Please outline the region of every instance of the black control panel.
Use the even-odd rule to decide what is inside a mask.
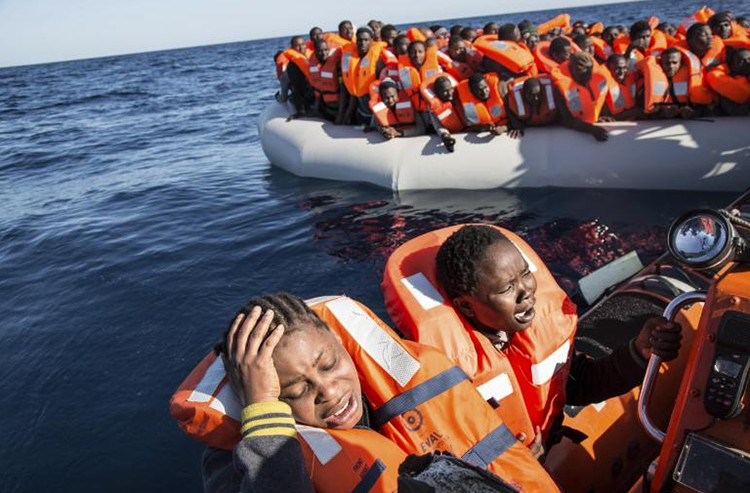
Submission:
[[[720,323],[716,341],[716,352],[713,365],[706,387],[704,402],[706,411],[720,419],[730,419],[741,412],[741,400],[746,388],[750,371],[750,315],[734,311],[728,311],[724,315]]]

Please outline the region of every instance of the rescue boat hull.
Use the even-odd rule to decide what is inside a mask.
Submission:
[[[258,116],[258,130],[263,150],[272,164],[298,176],[368,183],[395,190],[527,188],[541,187],[602,188],[668,190],[743,191],[750,182],[750,119],[723,117],[708,121],[651,121],[604,124],[610,131],[610,139],[605,143],[596,142],[591,136],[560,127],[530,128],[522,139],[512,139],[507,136],[494,137],[489,134],[456,134],[455,153],[448,153],[436,135],[429,135],[385,141],[377,132],[364,133],[360,128],[335,125],[315,119],[286,120],[292,112],[289,104],[272,103]]]

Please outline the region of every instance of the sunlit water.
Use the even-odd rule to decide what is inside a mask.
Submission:
[[[547,190],[394,193],[369,186],[301,179],[270,167],[258,143],[255,118],[272,99],[275,88],[271,56],[287,42],[285,38],[185,50],[0,70],[0,355],[0,416],[0,491],[198,491],[200,446],[182,435],[166,411],[170,393],[219,336],[235,309],[251,295],[286,290],[305,296],[347,292],[385,315],[378,285],[387,254],[406,239],[438,227],[468,221],[496,221],[523,233],[549,263],[563,286],[571,291],[578,277],[634,248],[646,262],[661,252],[663,232],[673,216],[691,206],[728,204],[733,195],[674,192]],[[652,11],[675,21],[701,5],[685,1],[644,3],[575,10],[573,18],[632,21]],[[558,11],[472,20],[478,27],[491,19],[516,22],[525,17],[541,22]],[[741,10],[745,2],[718,2],[714,7]]]

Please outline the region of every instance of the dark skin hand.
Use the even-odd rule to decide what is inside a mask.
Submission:
[[[636,351],[647,361],[652,354],[658,356],[664,361],[670,361],[674,359],[678,356],[682,337],[682,330],[680,325],[673,322],[669,322],[663,317],[654,317],[647,321],[636,339],[634,343]]]

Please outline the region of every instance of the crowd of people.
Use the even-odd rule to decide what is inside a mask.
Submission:
[[[342,21],[335,33],[312,27],[308,37],[293,36],[289,48],[274,55],[280,88],[277,99],[294,104],[294,117],[320,117],[339,125],[362,125],[365,130],[376,129],[387,139],[436,132],[448,150],[453,152],[456,132],[486,132],[520,138],[526,127],[560,124],[591,135],[601,142],[608,139],[608,131],[595,123],[622,120],[677,118],[689,119],[727,115],[744,116],[750,114],[750,22],[745,18],[703,7],[677,25],[654,18],[635,22],[630,26],[574,21],[565,13],[539,25],[525,20],[516,25],[490,22],[481,29],[463,25],[412,27],[404,31],[374,20],[356,30],[349,20]]]

